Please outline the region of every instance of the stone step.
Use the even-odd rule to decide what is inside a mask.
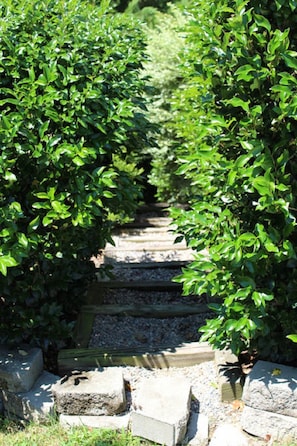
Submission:
[[[103,415],[99,416],[75,415],[69,415],[61,414],[59,417],[59,421],[62,426],[66,428],[74,427],[79,426],[85,426],[89,428],[110,429],[120,431],[129,429],[130,414],[128,413],[118,415],[111,416]]]
[[[288,441],[297,441],[297,368],[283,365],[267,361],[258,360],[247,377],[245,383],[242,397],[245,404],[241,421],[242,428],[250,434],[264,438],[269,437],[275,440]]]
[[[5,346],[0,346],[0,389],[6,390],[10,392],[26,392],[30,390],[41,373],[43,369],[43,357],[41,349],[27,346],[22,346],[18,349],[10,349]]]
[[[84,372],[73,372],[69,375],[61,379],[52,389],[56,406],[56,409],[59,414],[70,415],[85,416],[116,415],[126,410],[126,399],[123,375],[121,369],[111,368],[107,368],[94,371]]]
[[[184,439],[190,414],[191,388],[190,384],[184,378],[176,377],[161,377],[157,378],[149,378],[142,383],[138,393],[137,400],[134,405],[134,409],[131,415],[131,426],[132,434],[167,446],[174,446],[177,444],[181,444]]]
[[[43,372],[34,383],[33,387],[28,391],[19,393],[10,392],[6,390],[2,390],[4,410],[6,415],[9,417],[13,416],[27,421],[41,421],[47,419],[49,415],[54,415],[54,401],[52,395],[52,388],[57,382],[61,378],[46,371]]]
[[[266,361],[258,360],[247,377],[243,394],[243,400],[246,405],[256,409],[265,410],[283,415],[292,416],[297,418],[297,369],[292,367]]]

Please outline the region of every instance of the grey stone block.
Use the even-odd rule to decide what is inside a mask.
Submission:
[[[258,361],[253,368],[246,380],[243,393],[243,400],[247,406],[257,409],[294,417],[297,417],[297,368],[282,365],[265,361]]]
[[[267,435],[271,436],[276,441],[282,441],[283,443],[297,440],[297,420],[295,417],[291,417],[257,409],[246,406],[243,410],[241,420],[241,425],[244,430],[250,434],[265,439]]]
[[[207,446],[209,439],[209,425],[208,418],[206,415],[199,413],[192,413],[191,412],[186,435],[187,443],[190,446]]]
[[[53,387],[53,391],[57,412],[61,414],[72,415],[114,415],[125,411],[126,405],[126,400],[123,375],[121,370],[116,368],[107,368],[99,371],[79,372],[74,372],[71,376],[63,378]]]
[[[54,402],[51,391],[52,386],[61,378],[45,371],[37,380],[32,388],[28,392],[22,393],[13,393],[6,390],[2,390],[5,413],[29,421],[38,421],[43,419],[50,415],[54,414]]]
[[[240,428],[232,424],[226,423],[222,423],[224,424],[219,425],[215,431],[209,444],[209,446],[249,446],[248,440]]]
[[[91,428],[107,429],[116,430],[128,430],[129,422],[130,418],[130,414],[126,414],[113,416],[103,416],[105,415],[97,416],[89,416],[81,415],[83,416],[61,414],[59,418],[60,423],[62,426],[67,428],[77,426],[85,426]]]
[[[182,442],[186,434],[190,411],[191,387],[185,380],[179,377],[161,377],[157,378],[151,378],[144,381],[139,389],[135,409],[131,415],[131,424],[132,434],[167,446],[173,446]]]
[[[41,349],[37,348],[24,348],[16,350],[10,350],[2,345],[0,348],[0,389],[6,390],[12,392],[26,392],[30,390],[35,382],[42,372],[43,368],[43,358]]]

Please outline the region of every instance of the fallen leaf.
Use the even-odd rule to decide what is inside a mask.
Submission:
[[[235,410],[242,410],[244,406],[244,402],[241,400],[234,400],[232,403],[232,409]]]
[[[272,376],[277,376],[281,375],[282,371],[278,368],[274,368],[272,372]]]

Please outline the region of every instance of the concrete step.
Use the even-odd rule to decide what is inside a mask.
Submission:
[[[190,414],[191,388],[190,384],[185,379],[174,377],[162,377],[157,378],[150,378],[143,382],[138,394],[137,400],[134,406],[134,410],[131,415],[131,426],[132,434],[167,446],[174,446],[182,443],[186,434],[188,421]]]
[[[244,387],[242,397],[245,404],[241,421],[242,428],[251,434],[264,438],[268,436],[274,440],[289,441],[297,441],[297,368],[259,360],[256,363],[247,377]]]
[[[6,390],[10,392],[26,392],[30,390],[41,373],[43,369],[43,358],[41,349],[27,346],[23,346],[18,349],[10,349],[5,346],[0,346],[0,389]]]
[[[114,368],[107,368],[94,371],[84,372],[74,372],[60,380],[52,389],[56,406],[56,409],[59,414],[72,415],[88,415],[92,416],[105,415],[114,415],[123,412],[126,408],[126,399],[123,375],[121,370]]]
[[[48,372],[44,371],[35,382],[33,386],[29,391],[19,393],[10,392],[6,390],[2,390],[4,408],[5,414],[9,417],[13,416],[27,421],[41,421],[46,419],[50,415],[54,415],[54,401],[52,395],[52,388],[57,382],[61,378]]]

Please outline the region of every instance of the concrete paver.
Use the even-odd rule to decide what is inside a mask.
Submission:
[[[20,393],[15,393],[4,390],[2,391],[3,395],[4,410],[7,415],[12,415],[24,420],[31,421],[38,421],[54,413],[54,401],[52,395],[52,387],[61,378],[48,372],[44,371],[39,377],[32,387],[28,392]]]
[[[190,413],[191,387],[189,383],[180,377],[161,377],[157,378],[150,378],[144,381],[139,389],[137,400],[135,404],[135,409],[131,415],[131,422],[132,434],[168,446],[173,446],[182,442],[185,436]]]
[[[122,371],[116,368],[108,368],[100,370],[85,372],[74,372],[71,376],[63,378],[53,387],[53,392],[58,413],[69,415],[114,415],[123,412],[126,407],[126,400],[123,376]]]
[[[0,346],[0,388],[12,392],[26,392],[30,390],[38,377],[42,373],[43,367],[43,358],[41,349],[37,348],[26,347],[15,350],[10,350],[4,346]]]

